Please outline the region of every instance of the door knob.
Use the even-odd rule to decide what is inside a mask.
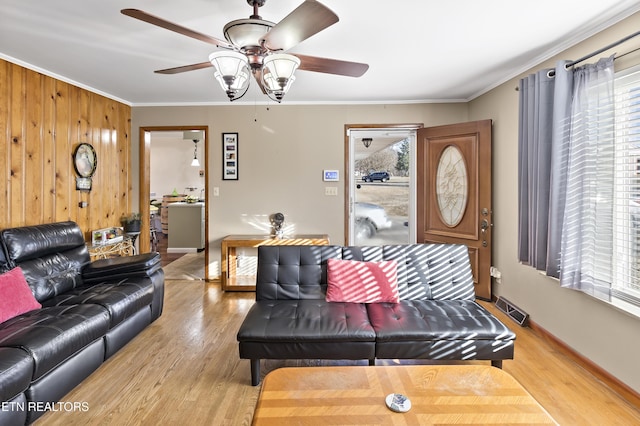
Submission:
[[[481,234],[482,244],[483,247],[487,247],[488,244],[486,240],[487,235],[486,233],[489,226],[489,223],[487,219],[483,219],[480,226],[481,230]]]

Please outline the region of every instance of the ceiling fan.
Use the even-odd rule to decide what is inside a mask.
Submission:
[[[284,52],[339,21],[338,15],[316,0],[306,0],[277,24],[263,19],[258,15],[258,9],[264,5],[267,0],[246,0],[253,8],[253,14],[247,19],[234,20],[225,25],[223,30],[225,41],[179,25],[137,9],[122,9],[121,13],[128,16],[213,45],[220,49],[208,55],[210,61],[154,71],[161,74],[174,74],[211,67],[215,70],[215,76],[231,101],[241,98],[248,90],[251,73],[264,94],[276,101],[280,102],[295,79],[295,69],[355,77],[361,77],[369,68],[368,64],[296,54],[288,54]]]

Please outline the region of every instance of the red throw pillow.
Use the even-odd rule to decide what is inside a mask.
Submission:
[[[36,300],[30,288],[27,283],[22,270],[19,266],[7,272],[0,275],[0,323],[26,312],[41,308],[41,304]]]
[[[343,302],[366,303],[384,302],[399,303],[399,298],[397,279],[397,261],[365,262],[348,260],[328,259],[327,266],[328,284],[326,298],[327,302]]]

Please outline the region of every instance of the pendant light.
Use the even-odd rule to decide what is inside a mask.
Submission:
[[[197,144],[203,136],[203,132],[199,131],[185,131],[183,134],[183,140],[191,140],[194,144],[194,156],[190,166],[199,167],[201,166],[197,157]]]

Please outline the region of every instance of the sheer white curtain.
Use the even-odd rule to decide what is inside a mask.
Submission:
[[[552,129],[552,141],[550,187],[549,215],[548,219],[549,223],[548,227],[549,235],[547,249],[546,274],[559,279],[562,226],[565,208],[567,179],[567,164],[569,152],[569,147],[574,79],[574,70],[566,68],[567,61],[560,61],[556,64],[555,75],[554,106]]]
[[[613,245],[614,183],[615,158],[614,69],[613,56],[574,70],[574,84],[571,121],[571,130],[568,151],[566,197],[562,229],[560,284],[564,287],[580,290],[606,300],[610,300]]]

